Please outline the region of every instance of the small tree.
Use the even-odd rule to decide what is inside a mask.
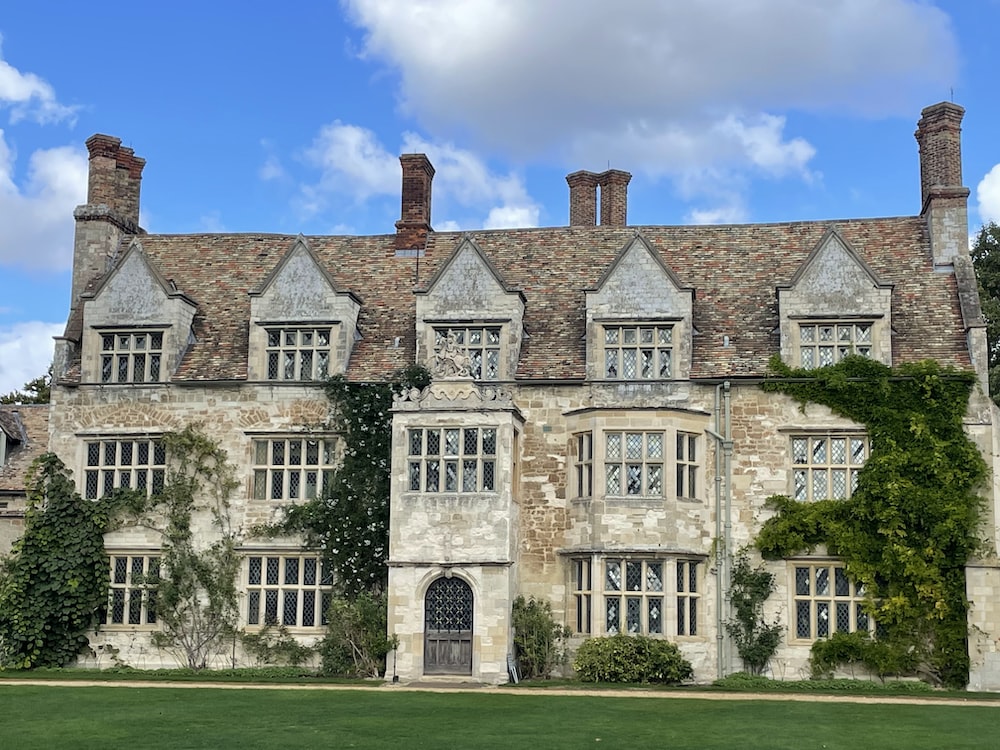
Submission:
[[[46,404],[50,402],[52,372],[51,366],[46,374],[33,379],[27,382],[21,391],[13,391],[0,396],[0,404]]]
[[[1000,225],[991,222],[981,227],[976,236],[971,253],[978,283],[982,311],[987,324],[989,379],[990,394],[996,401],[1000,396]]]
[[[524,679],[548,678],[555,667],[566,662],[565,640],[571,635],[570,629],[557,623],[553,616],[550,603],[537,600],[533,597],[526,600],[523,596],[518,596],[513,603],[512,612],[512,621],[514,629],[514,643],[521,672]]]
[[[735,557],[729,594],[732,608],[732,616],[725,624],[726,629],[734,641],[746,671],[753,675],[761,675],[777,649],[783,628],[778,622],[768,623],[763,617],[763,605],[775,588],[774,575],[759,567],[752,567],[746,553],[742,552]]]
[[[166,434],[163,439],[170,466],[163,489],[145,504],[142,522],[154,527],[161,517],[164,521],[160,576],[147,582],[156,586],[156,613],[162,629],[153,634],[154,645],[176,652],[192,669],[206,668],[211,655],[220,651],[224,641],[234,633],[238,612],[236,580],[240,563],[236,548],[236,535],[229,516],[229,499],[237,484],[225,451],[195,428],[189,426],[181,431]],[[194,535],[192,522],[198,514],[208,514],[216,538],[209,542],[199,542]]]

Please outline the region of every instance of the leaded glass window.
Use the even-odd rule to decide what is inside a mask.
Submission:
[[[163,331],[120,331],[118,332],[100,332],[101,350],[100,354],[101,370],[101,383],[133,383],[158,382],[162,381]]]
[[[252,440],[253,478],[253,498],[257,500],[285,500],[312,499],[323,496],[331,482],[336,462],[336,440],[332,437],[293,437],[289,438],[261,438]]]
[[[605,559],[604,566],[605,633],[612,634],[623,632],[631,634],[660,635],[664,634],[664,561],[658,560]]]
[[[592,600],[592,562],[589,558],[572,560],[574,597],[576,605],[576,632],[586,634],[591,632]]]
[[[326,615],[332,596],[333,573],[316,555],[249,555],[245,562],[246,624],[251,627],[270,625],[280,625],[292,628],[318,628],[327,625]]]
[[[89,440],[85,442],[84,496],[88,499],[97,499],[117,488],[131,488],[153,494],[163,489],[166,465],[166,453],[163,444],[155,438],[122,439],[108,438],[99,440]]]
[[[329,325],[318,327],[284,327],[266,328],[266,342],[267,380],[310,381],[325,380],[330,374],[330,368],[332,329]]]
[[[676,560],[676,571],[677,635],[698,636],[699,599],[700,595],[699,576],[699,562],[690,560]]]
[[[663,495],[664,455],[664,434],[660,432],[605,432],[605,470],[606,494],[612,496],[637,496],[658,497]]]
[[[873,340],[872,336],[873,326],[872,322],[844,323],[804,323],[799,325],[800,363],[803,368],[810,369],[829,366],[850,355],[871,357]]]
[[[646,324],[642,325],[603,325],[604,377],[611,380],[642,380],[671,379],[672,372],[673,327],[667,324]]]
[[[497,429],[490,427],[452,427],[448,428],[411,428],[407,434],[408,456],[408,490],[416,492],[439,492],[462,493],[495,492],[497,488]]]
[[[796,500],[807,501],[826,499],[847,499],[857,489],[860,473],[870,453],[870,445],[866,434],[848,435],[805,435],[791,437],[793,496]]]
[[[874,622],[865,609],[865,593],[863,587],[856,585],[848,576],[844,566],[831,563],[795,564],[794,569],[794,589],[793,604],[795,616],[795,638],[811,640],[828,637],[835,632],[874,631]]]
[[[156,602],[157,586],[160,579],[160,558],[158,554],[132,554],[122,553],[109,555],[110,581],[107,605],[101,610],[99,619],[102,625],[115,626],[157,626]]]
[[[448,326],[434,328],[435,348],[454,347],[460,351],[464,350],[468,358],[469,374],[476,380],[499,380],[501,376],[501,326]]]
[[[591,497],[593,490],[593,437],[591,433],[581,433],[575,436],[575,464],[577,483],[577,497]]]

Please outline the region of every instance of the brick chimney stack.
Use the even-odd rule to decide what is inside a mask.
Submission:
[[[566,180],[570,188],[570,226],[597,226],[598,210],[598,197],[597,188],[600,187],[600,225],[612,227],[622,227],[626,226],[627,206],[627,187],[631,179],[631,174],[621,170],[608,170],[599,174],[582,170],[567,175]]]
[[[918,142],[920,159],[922,206],[926,207],[927,200],[943,188],[962,187],[961,140],[961,124],[964,114],[964,108],[949,102],[943,102],[922,109],[915,136]]]
[[[138,225],[139,217],[139,202],[141,181],[145,160],[135,156],[132,148],[122,147],[120,138],[100,134],[95,134],[85,142],[89,152],[89,171],[87,204],[92,206],[105,205],[119,218],[124,219]]]
[[[956,255],[968,255],[968,230],[967,201],[970,190],[962,185],[961,142],[961,124],[964,114],[964,108],[950,102],[942,102],[923,109],[915,134],[918,143],[921,181],[922,215],[926,218],[930,232],[931,249],[935,266],[953,266]]]
[[[570,226],[595,226],[597,222],[597,197],[598,175],[588,171],[581,170],[567,175],[566,180],[570,188]]]
[[[432,181],[436,171],[425,154],[404,154],[399,157],[402,169],[401,216],[395,225],[397,230],[395,244],[396,250],[421,248],[425,245],[427,236],[430,231]]]
[[[601,226],[626,227],[627,207],[627,187],[632,177],[630,173],[620,170],[608,170],[597,176],[601,191]]]

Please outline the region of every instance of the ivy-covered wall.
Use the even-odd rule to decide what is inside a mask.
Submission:
[[[837,414],[865,425],[871,440],[871,453],[850,499],[801,503],[784,496],[772,496],[767,503],[777,513],[763,524],[755,543],[764,557],[775,559],[808,552],[820,545],[843,559],[850,575],[865,587],[880,639],[902,644],[918,655],[921,672],[953,688],[966,685],[969,673],[965,563],[983,549],[980,523],[987,466],[977,446],[967,437],[963,424],[976,375],[928,362],[904,365],[894,369],[864,358],[849,358],[834,366],[810,371],[790,369],[777,360],[772,363],[776,376],[763,384],[763,390],[788,394],[801,402],[824,404]]]

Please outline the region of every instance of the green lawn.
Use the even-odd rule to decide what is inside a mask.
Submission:
[[[424,748],[549,750],[586,748],[753,749],[782,750],[834,749],[1000,748],[1000,707],[866,704],[777,701],[727,701],[636,696],[632,698],[493,693],[487,689],[463,693],[430,693],[395,690],[316,690],[35,686],[0,683],[0,746],[11,750],[113,748],[152,750],[163,748],[275,748],[286,750],[301,748]]]

